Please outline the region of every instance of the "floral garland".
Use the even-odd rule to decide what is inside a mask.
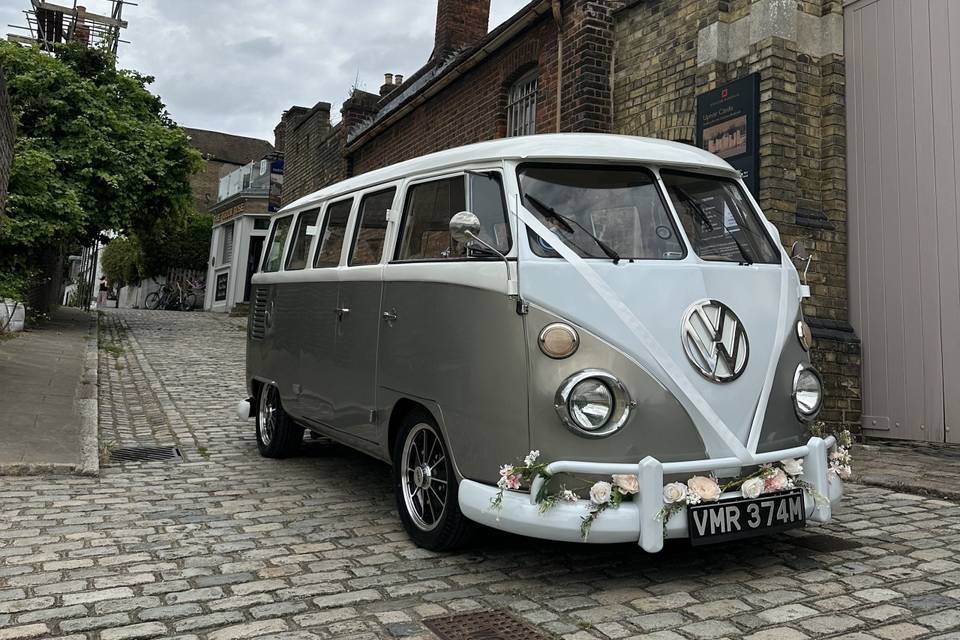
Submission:
[[[800,478],[803,472],[803,460],[790,458],[775,463],[761,465],[757,470],[747,475],[721,484],[715,476],[693,476],[684,482],[672,482],[664,486],[662,496],[664,505],[656,515],[665,528],[670,518],[686,506],[718,501],[724,492],[738,489],[744,498],[755,498],[764,494],[799,488],[813,495],[815,500],[822,500],[810,484]],[[549,493],[548,486],[552,475],[546,471],[547,464],[539,462],[540,450],[532,450],[520,463],[513,465],[505,464],[500,467],[497,493],[491,500],[491,508],[500,513],[504,491],[515,491],[532,484],[537,477],[543,478],[544,482],[535,500],[542,515],[559,502],[575,503],[580,500],[579,492],[562,486],[558,492]],[[635,474],[614,474],[609,482],[601,480],[589,485],[585,484],[578,491],[586,491],[589,498],[589,509],[581,518],[580,532],[583,539],[587,539],[593,522],[608,508],[618,508],[623,500],[639,492],[639,481]],[[852,472],[852,458],[849,451],[852,441],[849,431],[844,430],[836,434],[837,448],[829,455],[828,472],[842,479],[849,478]],[[813,435],[824,436],[823,422],[810,429]]]

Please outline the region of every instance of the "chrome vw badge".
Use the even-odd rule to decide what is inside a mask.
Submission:
[[[690,362],[699,373],[709,380],[719,383],[731,382],[741,375],[747,365],[749,350],[747,335],[739,319],[731,309],[719,301],[707,299],[694,303],[685,313],[682,328],[682,340],[685,352]]]

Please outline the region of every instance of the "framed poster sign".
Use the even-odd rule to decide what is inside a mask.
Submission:
[[[759,97],[760,79],[757,72],[697,96],[696,123],[697,145],[721,157],[739,171],[754,197],[759,197]]]
[[[216,278],[215,289],[215,301],[221,301],[226,300],[227,296],[228,280],[228,272],[223,272],[225,273],[218,274]]]

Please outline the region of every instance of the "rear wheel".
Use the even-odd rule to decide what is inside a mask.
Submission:
[[[266,384],[261,391],[258,406],[256,425],[257,442],[259,451],[262,456],[270,458],[281,458],[290,456],[296,453],[302,441],[304,429],[296,424],[285,412],[282,408],[278,390],[274,385]]]
[[[160,298],[159,294],[155,291],[146,296],[144,304],[147,309],[151,310],[155,310],[159,307]]]
[[[401,426],[394,449],[393,472],[397,505],[401,521],[409,536],[418,546],[437,551],[453,549],[467,543],[474,526],[460,511],[458,500],[458,485],[446,445],[433,417],[426,411],[419,410],[408,413]]]

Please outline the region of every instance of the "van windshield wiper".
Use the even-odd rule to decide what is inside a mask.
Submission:
[[[562,215],[550,206],[543,203],[533,196],[525,193],[524,197],[544,216],[554,220],[570,234],[574,234],[574,230],[570,225],[571,222],[578,227],[595,242],[600,249],[617,265],[622,257],[611,247],[598,237],[585,228],[581,223],[574,218]]]
[[[710,231],[714,230],[714,226],[702,208],[700,204],[696,201],[680,187],[673,187],[674,190],[680,198],[682,200],[687,203],[699,221]]]

